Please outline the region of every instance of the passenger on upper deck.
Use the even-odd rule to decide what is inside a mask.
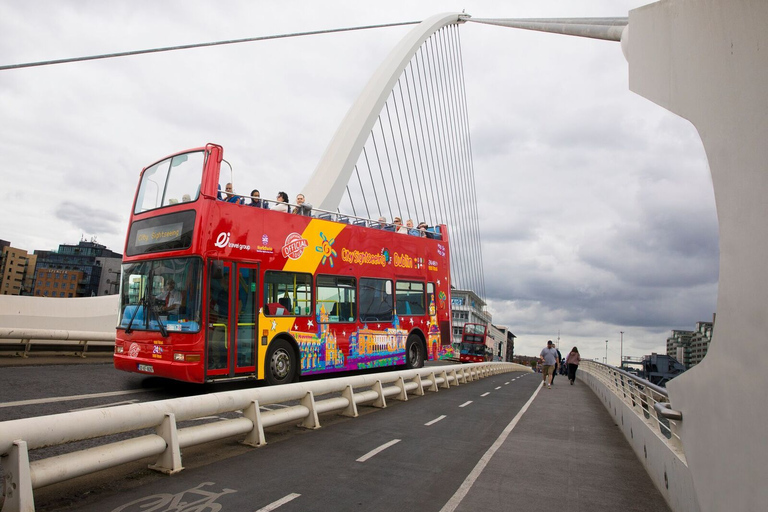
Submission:
[[[374,224],[370,227],[377,229],[387,229],[386,217],[381,216],[378,219],[378,224]]]
[[[183,194],[182,197],[181,201],[184,202],[189,202],[191,201],[191,197],[190,194]]]
[[[426,238],[432,238],[427,230],[428,225],[424,222],[420,222],[417,227],[419,234],[419,236]]]
[[[416,236],[420,236],[420,233],[418,229],[414,228],[414,223],[412,219],[408,219],[406,223],[407,232],[409,235]]]
[[[251,193],[251,201],[249,205],[255,207],[266,209],[270,209],[268,203],[264,200],[260,200],[260,194],[259,190],[255,189]]]
[[[305,198],[303,194],[297,194],[296,202],[297,206],[293,208],[293,213],[304,216],[311,216],[312,206],[311,204],[305,202]]]
[[[241,196],[234,195],[232,183],[227,183],[225,189],[225,193],[226,197],[225,202],[237,204],[244,204],[244,200]]]
[[[394,228],[397,233],[405,234],[409,233],[406,227],[402,225],[402,221],[400,217],[395,217],[393,220]]]
[[[277,204],[273,209],[276,211],[289,212],[288,197],[286,193],[281,191],[277,195]]]

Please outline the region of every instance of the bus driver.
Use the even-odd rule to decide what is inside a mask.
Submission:
[[[181,303],[181,292],[175,288],[175,283],[173,279],[170,278],[166,280],[165,291],[155,296],[161,303],[159,309],[161,313],[170,314],[178,314]]]

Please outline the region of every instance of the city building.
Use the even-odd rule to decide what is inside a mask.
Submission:
[[[61,269],[49,269],[38,269],[35,275],[34,295],[41,297],[70,298],[79,296],[80,284],[83,280],[84,274],[81,270]]]
[[[673,330],[671,336],[667,338],[667,355],[673,357],[683,364],[687,370],[700,363],[706,355],[711,342],[715,318],[714,314],[712,322],[697,322],[695,330],[691,331],[679,330]]]
[[[12,247],[9,242],[0,239],[0,247],[2,251],[0,254],[0,294],[7,295],[32,295],[34,273],[37,257],[29,254],[25,250]]]
[[[94,241],[86,241],[82,240],[77,245],[61,244],[57,251],[35,251],[37,258],[37,269],[35,273],[35,280],[34,296],[45,296],[45,290],[52,294],[55,290],[59,297],[62,290],[54,288],[47,288],[45,284],[49,283],[55,286],[58,278],[64,279],[65,272],[49,277],[49,271],[72,271],[65,274],[71,282],[73,272],[81,272],[75,287],[75,297],[85,297],[114,294],[118,292],[119,271],[122,255],[112,251]],[[69,294],[69,285],[65,293]],[[72,284],[68,280],[67,285]]]

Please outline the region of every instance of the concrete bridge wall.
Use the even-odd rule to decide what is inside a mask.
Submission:
[[[82,331],[109,332],[114,333],[117,323],[118,299],[117,295],[83,298],[47,298],[19,296],[0,295],[0,327],[15,328],[71,330]]]

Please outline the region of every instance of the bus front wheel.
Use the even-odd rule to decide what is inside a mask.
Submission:
[[[285,340],[279,339],[273,341],[267,355],[265,373],[268,384],[273,385],[290,383],[295,380],[297,368],[296,356],[292,346]]]
[[[408,337],[406,345],[406,367],[409,369],[419,368],[423,367],[425,358],[424,347],[419,337],[415,335],[412,335]]]

